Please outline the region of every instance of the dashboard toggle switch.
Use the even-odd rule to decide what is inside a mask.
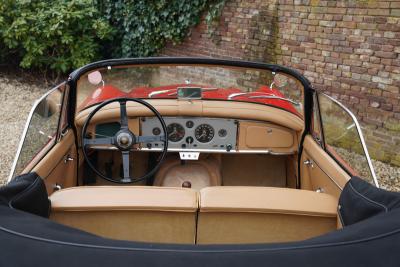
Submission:
[[[179,152],[180,155],[180,159],[183,160],[198,160],[199,158],[200,152]]]

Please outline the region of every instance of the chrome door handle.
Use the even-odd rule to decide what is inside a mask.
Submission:
[[[309,167],[314,168],[314,164],[312,160],[308,159],[304,161],[303,164],[307,166],[311,166]]]
[[[53,187],[53,190],[56,191],[63,189],[62,188],[62,186],[56,183]]]
[[[65,164],[70,161],[74,161],[74,158],[73,158],[69,155],[65,157],[64,162]]]
[[[317,193],[323,193],[326,191],[322,188],[320,187],[315,190]]]

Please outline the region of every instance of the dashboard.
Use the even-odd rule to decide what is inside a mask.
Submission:
[[[281,155],[289,155],[296,153],[298,145],[298,137],[295,131],[286,127],[263,121],[247,120],[228,118],[196,117],[191,116],[163,116],[167,127],[167,132],[169,143],[169,152],[175,152],[186,153],[192,157],[194,152],[213,153],[251,153]],[[143,136],[156,136],[164,134],[160,123],[156,117],[137,117],[129,119],[129,127],[135,134]],[[91,136],[95,136],[97,138],[113,136],[119,131],[120,125],[118,121],[110,120],[109,122],[97,124],[92,124],[89,131]],[[162,141],[141,143],[138,149],[144,151],[162,151],[164,143]],[[98,146],[92,146],[91,149],[108,150],[113,150],[117,149],[116,147]]]
[[[214,118],[192,117],[165,117],[164,119],[167,126],[167,134],[169,142],[169,150],[205,151],[226,151],[228,152],[236,148],[236,143],[238,131],[238,124],[237,120],[231,119]],[[141,130],[141,135],[148,136],[156,136],[164,134],[159,120],[155,117],[142,117],[140,126]],[[143,147],[152,150],[161,149],[164,143],[160,142],[151,142],[149,143],[145,143]]]

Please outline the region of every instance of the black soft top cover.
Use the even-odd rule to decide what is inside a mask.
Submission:
[[[15,179],[8,185],[0,189],[0,266],[124,266],[286,266],[400,266],[400,211],[399,207],[400,197],[398,193],[389,192],[375,188],[357,177],[353,177],[344,188],[339,204],[341,219],[346,226],[342,229],[322,236],[304,241],[277,244],[239,245],[174,245],[142,243],[107,239],[55,223],[46,218],[49,208],[49,204],[42,180],[34,173]]]

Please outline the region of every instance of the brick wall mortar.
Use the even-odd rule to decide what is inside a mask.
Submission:
[[[383,1],[371,0],[332,1],[314,0],[231,0],[226,3],[215,35],[211,39],[207,32],[207,25],[203,22],[191,31],[191,35],[181,44],[175,46],[171,44],[166,47],[162,54],[173,56],[197,56],[252,60],[282,64],[302,72],[312,83],[317,90],[323,91],[336,98],[352,110],[361,122],[371,154],[374,158],[400,166],[400,0]]]

